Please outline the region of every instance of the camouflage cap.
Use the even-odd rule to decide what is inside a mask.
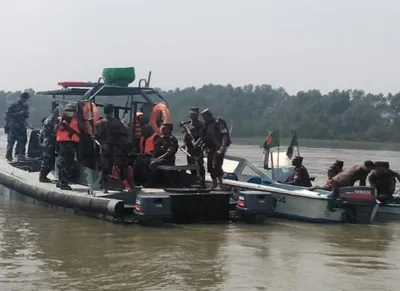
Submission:
[[[65,111],[76,111],[76,105],[72,103],[69,103],[65,105],[64,110]]]
[[[212,118],[213,116],[213,115],[210,109],[208,108],[204,110],[201,112],[201,115],[204,117],[208,117]]]
[[[200,114],[200,111],[198,107],[191,107],[190,109],[190,113]]]

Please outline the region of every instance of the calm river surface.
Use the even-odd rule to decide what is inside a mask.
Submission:
[[[240,224],[222,225],[200,225],[158,228],[146,228],[138,226],[121,226],[65,212],[55,211],[11,197],[0,195],[0,290],[41,290],[222,290],[305,290],[309,291],[344,290],[393,290],[398,283],[400,263],[400,224],[395,222],[370,225],[324,225],[301,223],[283,220],[272,220],[261,226]],[[319,183],[323,182],[327,167],[336,159],[343,159],[347,166],[360,163],[366,159],[377,160],[390,160],[393,169],[400,169],[400,153],[384,151],[331,150],[314,148],[302,148],[302,154],[305,158],[304,163],[312,174],[316,175]],[[260,165],[261,157],[260,148],[251,146],[231,145],[230,154],[243,156]]]

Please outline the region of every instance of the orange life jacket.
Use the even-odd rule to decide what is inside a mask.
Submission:
[[[94,102],[89,102],[91,101],[87,102],[86,102],[83,107],[83,117],[85,122],[86,130],[89,135],[93,135],[95,130],[95,128],[92,128],[91,120],[93,120],[93,125],[96,124],[96,123],[99,119],[100,118],[98,108]]]
[[[76,134],[75,133],[71,135],[70,132],[61,125],[60,125],[57,130],[56,135],[56,141],[59,142],[73,141],[74,142],[79,143],[80,139],[80,137]],[[80,132],[77,120],[74,118],[73,117],[69,125],[70,128],[79,134]],[[59,121],[62,122],[64,121]]]
[[[140,153],[143,154],[152,152],[154,150],[155,144],[154,140],[156,136],[159,136],[155,133],[146,139],[143,137],[141,137],[140,144]]]
[[[141,123],[139,119],[143,114],[142,112],[138,112],[136,113],[135,130],[135,134],[136,138],[141,138],[142,136],[142,127]]]

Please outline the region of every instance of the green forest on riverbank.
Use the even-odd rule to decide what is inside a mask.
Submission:
[[[394,142],[400,141],[399,127],[400,123],[400,93],[386,95],[382,94],[370,94],[360,90],[333,91],[323,95],[319,90],[302,91],[294,95],[290,95],[282,88],[275,89],[268,85],[236,87],[217,85],[206,85],[200,88],[191,87],[160,92],[168,102],[171,110],[174,123],[178,124],[180,120],[187,120],[188,108],[192,107],[209,108],[218,116],[223,118],[229,123],[234,123],[233,135],[237,137],[249,137],[264,136],[271,130],[279,129],[282,137],[288,137],[292,129],[296,128],[298,135],[300,139],[334,140],[361,141]],[[40,120],[49,114],[51,106],[51,97],[34,95],[34,90],[27,90],[33,94],[29,102],[31,115],[29,121],[33,126],[40,126]],[[0,110],[5,111],[8,104],[17,98],[21,92],[10,92],[0,91]],[[4,125],[1,119],[0,125]],[[119,98],[123,101],[127,99]]]

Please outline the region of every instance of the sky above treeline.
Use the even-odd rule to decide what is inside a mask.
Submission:
[[[135,66],[138,78],[146,77],[149,70],[153,72],[152,85],[164,89],[192,86],[198,87],[208,83],[239,86],[247,84],[269,84],[275,87],[284,87],[290,94],[300,90],[319,89],[324,92],[336,89],[361,89],[374,93],[398,92],[400,87],[400,16],[400,2],[395,0],[204,0],[111,0],[0,0],[0,90],[22,90],[28,88],[38,90],[53,89],[60,80],[96,81],[105,67]]]

